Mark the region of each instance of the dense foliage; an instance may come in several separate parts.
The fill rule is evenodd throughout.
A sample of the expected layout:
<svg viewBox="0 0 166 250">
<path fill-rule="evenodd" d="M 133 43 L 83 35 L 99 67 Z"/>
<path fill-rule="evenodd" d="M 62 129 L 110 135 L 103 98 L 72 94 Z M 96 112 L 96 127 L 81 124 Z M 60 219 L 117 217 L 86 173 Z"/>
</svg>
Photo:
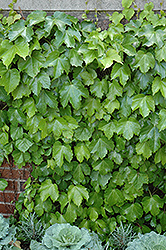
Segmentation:
<svg viewBox="0 0 166 250">
<path fill-rule="evenodd" d="M 21 194 L 16 206 L 18 213 L 26 216 L 33 211 L 49 226 L 55 223 L 67 222 L 102 233 L 111 233 L 120 221 L 129 221 L 135 224 L 137 231 L 148 232 L 153 228 L 159 232 L 166 231 L 166 215 L 165 211 L 166 191 L 166 153 L 166 33 L 166 19 L 163 12 L 154 15 L 153 4 L 145 4 L 145 9 L 136 15 L 136 19 L 132 18 L 135 12 L 130 6 L 132 1 L 122 0 L 124 11 L 120 13 L 114 12 L 110 19 L 109 29 L 102 31 L 90 21 L 86 20 L 80 23 L 76 18 L 57 11 L 53 16 L 46 16 L 46 12 L 40 11 L 32 12 L 26 20 L 15 18 L 2 18 L 0 25 L 0 138 L 0 164 L 11 155 L 15 164 L 21 167 L 29 162 L 33 165 L 32 179 L 28 180 L 25 192 Z M 127 21 L 125 25 L 121 23 L 126 17 Z"/>
</svg>

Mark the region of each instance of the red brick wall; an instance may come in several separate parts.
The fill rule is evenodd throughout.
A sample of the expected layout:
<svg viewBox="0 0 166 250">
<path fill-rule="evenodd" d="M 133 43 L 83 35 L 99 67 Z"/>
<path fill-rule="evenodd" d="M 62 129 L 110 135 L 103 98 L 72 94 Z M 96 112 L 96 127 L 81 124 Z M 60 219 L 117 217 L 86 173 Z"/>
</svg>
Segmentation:
<svg viewBox="0 0 166 250">
<path fill-rule="evenodd" d="M 10 216 L 14 212 L 15 202 L 17 199 L 19 195 L 24 189 L 24 184 L 30 175 L 31 171 L 31 166 L 29 165 L 26 166 L 21 169 L 18 169 L 13 163 L 9 163 L 6 161 L 4 161 L 4 162 L 0 168 L 0 178 L 3 178 L 7 180 L 8 182 L 8 186 L 4 191 L 0 191 L 0 214 L 1 214 L 6 217 Z"/>
</svg>

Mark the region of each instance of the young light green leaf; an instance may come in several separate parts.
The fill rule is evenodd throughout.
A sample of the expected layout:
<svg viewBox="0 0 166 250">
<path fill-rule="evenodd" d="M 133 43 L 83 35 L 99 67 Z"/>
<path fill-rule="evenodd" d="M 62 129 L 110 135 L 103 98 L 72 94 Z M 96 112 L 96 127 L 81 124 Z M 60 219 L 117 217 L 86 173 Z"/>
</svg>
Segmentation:
<svg viewBox="0 0 166 250">
<path fill-rule="evenodd" d="M 100 60 L 104 67 L 104 69 L 108 68 L 113 64 L 113 60 L 114 61 L 121 63 L 122 63 L 121 57 L 119 55 L 117 51 L 113 49 L 109 49 L 106 53 L 106 56 L 102 59 Z"/>
<path fill-rule="evenodd" d="M 10 65 L 14 58 L 16 54 L 17 54 L 25 59 L 29 52 L 29 47 L 27 42 L 22 38 L 18 38 L 15 42 L 13 45 L 13 43 L 8 41 L 9 40 L 3 40 L 1 44 L 0 51 L 0 58 L 2 58 L 3 63 L 8 67 Z"/>
<path fill-rule="evenodd" d="M 54 143 L 53 148 L 53 156 L 57 165 L 60 167 L 63 165 L 64 159 L 65 158 L 68 162 L 72 162 L 71 161 L 73 157 L 73 153 L 70 146 L 68 145 L 63 145 L 58 141 Z"/>
<path fill-rule="evenodd" d="M 127 8 L 129 8 L 133 2 L 133 0 L 122 0 L 122 7 Z"/>
<path fill-rule="evenodd" d="M 43 202 L 47 200 L 49 196 L 51 198 L 54 203 L 58 198 L 59 197 L 59 193 L 57 185 L 52 183 L 53 182 L 49 179 L 46 179 L 41 185 L 40 189 L 39 190 L 40 196 Z"/>
<path fill-rule="evenodd" d="M 92 133 L 94 129 L 91 127 L 90 127 L 85 123 L 81 122 L 79 125 L 80 127 L 75 130 L 75 134 L 74 134 L 77 140 L 82 141 L 88 141 L 89 139 L 92 135 Z"/>
<path fill-rule="evenodd" d="M 108 189 L 106 189 L 104 197 L 105 197 L 105 202 L 111 206 L 115 205 L 119 206 L 117 205 L 122 205 L 124 202 L 125 201 L 124 198 L 122 191 L 121 191 L 118 189 L 110 189 L 108 186 Z"/>
<path fill-rule="evenodd" d="M 21 139 L 18 139 L 15 143 L 16 147 L 22 152 L 25 153 L 27 150 L 28 152 L 28 150 L 33 144 L 31 141 L 25 138 Z"/>
<path fill-rule="evenodd" d="M 143 117 L 145 117 L 149 115 L 151 109 L 154 113 L 155 108 L 155 104 L 153 99 L 152 96 L 148 95 L 145 96 L 144 94 L 139 94 L 134 97 L 133 96 L 132 105 L 132 110 L 135 110 L 139 108 L 140 112 Z"/>
<path fill-rule="evenodd" d="M 116 130 L 116 124 L 112 121 L 108 123 L 109 122 L 102 121 L 99 123 L 99 127 L 98 129 L 104 132 L 105 136 L 109 139 L 111 138 Z"/>
<path fill-rule="evenodd" d="M 8 181 L 4 179 L 0 179 L 0 190 L 2 191 L 6 190 L 5 189 L 8 185 Z"/>
<path fill-rule="evenodd" d="M 71 201 L 71 200 L 79 207 L 81 205 L 83 198 L 87 200 L 89 199 L 89 194 L 87 190 L 84 186 L 80 185 L 74 186 L 75 185 L 70 185 L 68 191 L 68 198 L 70 203 Z"/>
</svg>

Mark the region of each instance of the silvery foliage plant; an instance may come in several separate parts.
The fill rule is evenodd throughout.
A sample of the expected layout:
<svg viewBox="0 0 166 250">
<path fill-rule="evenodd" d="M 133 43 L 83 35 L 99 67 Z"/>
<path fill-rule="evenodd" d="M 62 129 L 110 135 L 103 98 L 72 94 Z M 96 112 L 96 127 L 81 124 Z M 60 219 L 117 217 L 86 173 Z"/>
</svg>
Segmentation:
<svg viewBox="0 0 166 250">
<path fill-rule="evenodd" d="M 102 246 L 101 242 L 98 237 L 96 233 L 90 233 L 87 229 L 83 228 L 79 229 L 79 228 L 75 226 L 71 226 L 70 224 L 58 224 L 56 223 L 48 228 L 46 231 L 41 243 L 38 242 L 33 240 L 30 245 L 30 249 L 33 250 L 50 250 L 48 249 L 55 250 L 67 250 L 65 249 L 72 250 L 102 250 L 104 249 Z"/>
</svg>

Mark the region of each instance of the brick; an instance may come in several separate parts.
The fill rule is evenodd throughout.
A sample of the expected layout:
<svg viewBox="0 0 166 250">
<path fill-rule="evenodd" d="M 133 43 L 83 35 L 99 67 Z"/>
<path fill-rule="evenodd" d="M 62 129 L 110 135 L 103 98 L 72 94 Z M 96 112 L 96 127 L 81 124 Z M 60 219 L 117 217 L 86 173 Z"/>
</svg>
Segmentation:
<svg viewBox="0 0 166 250">
<path fill-rule="evenodd" d="M 15 196 L 17 195 L 13 192 L 0 192 L 0 202 L 4 202 L 5 204 L 5 202 L 10 203 L 10 202 L 15 201 Z"/>
<path fill-rule="evenodd" d="M 0 204 L 0 212 L 5 214 L 9 214 L 7 213 L 12 214 L 14 213 L 14 210 L 15 206 L 10 204 Z"/>
<path fill-rule="evenodd" d="M 1 178 L 16 179 L 26 180 L 30 177 L 30 173 L 29 171 L 25 169 L 20 169 L 22 170 L 18 169 L 0 169 L 1 177 Z"/>
<path fill-rule="evenodd" d="M 20 188 L 19 183 L 19 182 L 14 180 L 8 180 L 8 185 L 6 189 L 5 190 L 15 191 L 13 190 L 17 191 L 21 191 L 20 190 L 19 186 Z"/>
</svg>

